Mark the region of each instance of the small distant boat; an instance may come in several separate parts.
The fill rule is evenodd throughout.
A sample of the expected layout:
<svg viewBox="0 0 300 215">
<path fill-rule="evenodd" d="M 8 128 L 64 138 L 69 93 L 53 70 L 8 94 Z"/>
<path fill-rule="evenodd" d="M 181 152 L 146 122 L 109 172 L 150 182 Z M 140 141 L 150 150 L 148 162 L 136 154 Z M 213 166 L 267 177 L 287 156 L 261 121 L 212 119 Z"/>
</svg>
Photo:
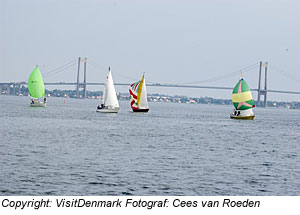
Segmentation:
<svg viewBox="0 0 300 215">
<path fill-rule="evenodd" d="M 28 81 L 28 87 L 29 93 L 31 97 L 31 101 L 30 106 L 33 107 L 46 107 L 46 99 L 45 95 L 44 82 L 40 71 L 38 67 L 37 65 L 30 75 Z M 43 99 L 41 102 L 40 99 L 43 98 Z"/>
<path fill-rule="evenodd" d="M 135 112 L 148 112 L 149 110 L 149 108 L 147 100 L 146 84 L 144 76 L 144 74 L 142 78 L 140 81 L 136 82 L 131 85 L 129 90 L 130 96 L 131 97 L 130 100 L 131 107 L 134 113 Z"/>
<path fill-rule="evenodd" d="M 96 112 L 107 113 L 118 113 L 119 109 L 120 109 L 113 81 L 111 71 L 109 66 L 109 71 L 107 75 L 105 86 L 103 93 L 102 102 L 100 106 L 98 105 Z"/>
<path fill-rule="evenodd" d="M 232 101 L 235 108 L 231 114 L 230 113 L 230 118 L 234 119 L 249 120 L 253 120 L 255 117 L 253 110 L 254 106 L 255 107 L 251 92 L 247 83 L 242 77 L 237 84 L 235 86 L 232 93 Z"/>
</svg>

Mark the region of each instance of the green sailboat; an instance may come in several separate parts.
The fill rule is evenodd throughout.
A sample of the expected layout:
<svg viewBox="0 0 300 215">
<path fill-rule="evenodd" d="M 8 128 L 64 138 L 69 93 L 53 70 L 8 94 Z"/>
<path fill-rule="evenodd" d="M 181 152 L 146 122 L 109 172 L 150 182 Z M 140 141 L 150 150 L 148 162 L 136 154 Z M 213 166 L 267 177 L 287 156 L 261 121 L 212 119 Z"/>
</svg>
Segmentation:
<svg viewBox="0 0 300 215">
<path fill-rule="evenodd" d="M 30 75 L 28 81 L 28 87 L 29 93 L 31 97 L 31 102 L 30 106 L 33 107 L 45 107 L 46 105 L 46 99 L 45 95 L 44 82 L 40 71 L 37 65 Z M 43 101 L 40 101 L 41 98 L 43 98 Z"/>
<path fill-rule="evenodd" d="M 255 116 L 253 112 L 253 108 L 255 107 L 251 92 L 249 87 L 246 81 L 241 77 L 241 78 L 235 86 L 232 93 L 232 101 L 235 109 L 234 110 L 230 115 L 231 118 L 236 119 L 248 119 L 252 120 Z"/>
</svg>

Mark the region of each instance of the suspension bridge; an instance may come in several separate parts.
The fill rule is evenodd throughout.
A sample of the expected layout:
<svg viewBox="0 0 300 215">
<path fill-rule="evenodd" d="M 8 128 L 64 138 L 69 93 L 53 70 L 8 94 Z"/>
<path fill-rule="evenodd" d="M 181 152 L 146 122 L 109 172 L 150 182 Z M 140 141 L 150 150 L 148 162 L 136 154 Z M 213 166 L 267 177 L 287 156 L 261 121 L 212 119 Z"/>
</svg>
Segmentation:
<svg viewBox="0 0 300 215">
<path fill-rule="evenodd" d="M 178 84 L 165 84 L 150 82 L 146 83 L 148 87 L 157 87 L 180 88 L 190 88 L 203 89 L 226 90 L 232 90 L 232 87 L 208 86 L 199 85 L 199 84 L 211 82 L 228 78 L 236 75 L 241 72 L 245 73 L 251 70 L 258 68 L 258 88 L 249 89 L 252 91 L 257 92 L 257 105 L 260 106 L 261 102 L 261 98 L 263 95 L 263 107 L 267 107 L 267 97 L 268 93 L 300 94 L 300 91 L 292 91 L 278 90 L 268 89 L 268 63 L 259 62 L 259 63 L 251 65 L 247 67 L 240 69 L 239 71 L 227 74 L 217 77 L 200 81 Z M 77 78 L 76 82 L 45 82 L 44 84 L 47 86 L 76 86 L 76 94 L 77 98 L 86 98 L 87 86 L 105 85 L 105 82 L 87 82 L 87 58 L 83 58 L 79 57 L 77 62 L 71 61 L 65 64 L 43 74 L 44 78 L 60 73 L 68 69 L 77 65 Z M 28 84 L 25 82 L 7 82 L 5 83 L 0 83 L 0 94 L 3 90 L 7 90 L 7 94 L 14 95 L 19 95 L 21 87 Z M 115 83 L 115 85 L 130 86 L 130 83 Z M 83 81 L 80 81 L 80 74 L 83 66 Z M 81 92 L 80 89 L 84 89 Z M 83 93 L 83 95 L 80 94 Z"/>
</svg>

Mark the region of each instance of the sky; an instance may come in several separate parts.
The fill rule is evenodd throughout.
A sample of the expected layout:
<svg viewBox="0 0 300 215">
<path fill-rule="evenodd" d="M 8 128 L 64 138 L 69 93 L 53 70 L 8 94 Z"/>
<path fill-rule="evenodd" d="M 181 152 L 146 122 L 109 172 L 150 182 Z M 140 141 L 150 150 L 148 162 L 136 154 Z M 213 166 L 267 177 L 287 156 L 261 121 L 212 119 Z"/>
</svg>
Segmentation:
<svg viewBox="0 0 300 215">
<path fill-rule="evenodd" d="M 240 77 L 238 73 L 242 68 L 262 62 L 268 62 L 268 89 L 300 91 L 300 27 L 300 1 L 285 0 L 166 0 L 44 0 L 0 0 L 0 82 L 26 81 L 34 67 L 38 64 L 45 82 L 75 82 L 77 69 L 76 60 L 80 57 L 87 57 L 87 82 L 104 82 L 108 66 L 112 68 L 114 82 L 129 83 L 137 82 L 145 72 L 146 82 L 165 83 L 195 83 L 200 85 L 233 87 Z M 158 93 L 171 95 L 208 96 L 231 99 L 231 90 L 216 90 L 148 87 L 148 93 Z M 258 66 L 242 74 L 251 88 L 258 88 Z M 269 99 L 283 101 L 300 100 L 300 95 L 292 95 L 269 93 Z M 208 82 L 202 81 L 233 73 L 237 74 L 224 79 Z M 69 68 L 57 73 L 52 71 L 67 64 Z M 128 87 L 116 86 L 117 91 L 128 92 Z M 88 87 L 88 90 L 103 90 L 99 87 Z"/>
</svg>

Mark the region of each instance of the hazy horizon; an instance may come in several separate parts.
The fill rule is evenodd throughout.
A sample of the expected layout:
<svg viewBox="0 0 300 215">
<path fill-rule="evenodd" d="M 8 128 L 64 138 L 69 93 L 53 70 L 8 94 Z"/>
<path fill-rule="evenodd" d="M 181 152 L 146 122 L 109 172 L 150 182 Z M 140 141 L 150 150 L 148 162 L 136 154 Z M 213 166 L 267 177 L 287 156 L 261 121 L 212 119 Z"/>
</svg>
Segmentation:
<svg viewBox="0 0 300 215">
<path fill-rule="evenodd" d="M 299 43 L 300 33 L 299 25 L 300 15 L 298 11 L 300 2 L 291 0 L 285 1 L 256 0 L 250 1 L 227 0 L 179 1 L 164 0 L 160 1 L 116 0 L 67 0 L 63 1 L 53 0 L 40 1 L 36 0 L 0 0 L 0 82 L 19 81 L 27 81 L 29 75 L 34 68 L 38 64 L 46 82 L 72 82 L 76 80 L 77 64 L 72 65 L 63 72 L 46 76 L 48 72 L 69 62 L 74 61 L 79 57 L 87 57 L 87 82 L 103 82 L 106 74 L 108 65 L 112 67 L 114 82 L 130 83 L 139 80 L 145 71 L 147 82 L 170 83 L 182 83 L 199 82 L 200 85 L 233 87 L 239 78 L 238 74 L 227 79 L 218 80 L 201 84 L 201 81 L 225 75 L 262 61 L 269 63 L 268 84 L 268 89 L 281 90 L 300 91 L 300 78 L 298 57 L 300 53 L 300 47 Z M 231 98 L 231 92 L 227 90 L 156 88 L 149 87 L 147 92 L 174 95 L 209 96 L 219 98 Z M 243 74 L 251 88 L 257 88 L 258 82 L 258 68 Z M 299 95 L 290 95 L 269 93 L 267 97 L 271 100 L 285 101 L 290 100 L 299 100 Z M 128 92 L 128 87 L 116 86 L 117 91 Z M 103 90 L 99 87 L 88 87 L 88 90 Z"/>
</svg>

